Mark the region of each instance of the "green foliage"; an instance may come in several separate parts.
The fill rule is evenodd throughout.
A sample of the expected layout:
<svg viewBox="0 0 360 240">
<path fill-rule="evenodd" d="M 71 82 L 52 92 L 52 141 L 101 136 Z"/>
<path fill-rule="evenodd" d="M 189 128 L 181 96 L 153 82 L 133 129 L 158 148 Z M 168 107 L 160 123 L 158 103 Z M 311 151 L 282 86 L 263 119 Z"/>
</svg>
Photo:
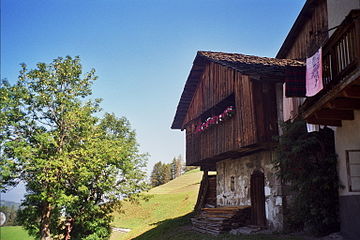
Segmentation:
<svg viewBox="0 0 360 240">
<path fill-rule="evenodd" d="M 180 154 L 178 157 L 174 157 L 172 162 L 171 163 L 171 179 L 174 179 L 178 177 L 183 174 L 184 163 Z"/>
<path fill-rule="evenodd" d="M 338 220 L 338 189 L 339 185 L 336 167 L 337 158 L 334 149 L 334 135 L 332 130 L 326 127 L 318 132 L 307 133 L 305 122 L 299 120 L 292 123 L 285 123 L 283 127 L 284 134 L 279 138 L 279 144 L 277 150 L 277 157 L 274 163 L 278 171 L 279 177 L 290 187 L 292 196 L 289 200 L 286 215 L 287 219 L 285 221 L 290 229 L 295 230 L 299 230 L 306 229 L 318 235 L 326 234 L 338 230 L 339 225 Z"/>
<path fill-rule="evenodd" d="M 5 226 L 10 226 L 17 225 L 15 219 L 16 221 L 17 209 L 14 205 L 12 206 L 0 206 L 0 212 L 2 212 L 4 213 L 6 217 L 6 221 L 4 225 Z"/>
<path fill-rule="evenodd" d="M 151 185 L 154 187 L 164 184 L 182 175 L 183 173 L 183 167 L 184 163 L 180 154 L 179 157 L 174 157 L 172 162 L 168 164 L 164 163 L 160 162 L 162 161 L 157 162 L 154 166 L 150 177 Z"/>
<path fill-rule="evenodd" d="M 110 235 L 111 212 L 118 206 L 119 199 L 126 198 L 135 201 L 147 187 L 144 181 L 145 174 L 143 170 L 147 156 L 139 153 L 135 134 L 126 118 L 118 118 L 113 114 L 105 114 L 102 119 L 94 115 L 100 111 L 99 105 L 100 99 L 84 101 L 91 93 L 91 85 L 97 78 L 93 69 L 83 76 L 79 57 L 57 58 L 51 64 L 39 63 L 35 69 L 29 71 L 23 63 L 18 81 L 12 86 L 4 80 L 1 87 L 1 118 L 0 127 L 1 135 L 0 151 L 1 169 L 4 173 L 1 179 L 1 187 L 3 191 L 16 184 L 20 180 L 26 182 L 27 193 L 19 214 L 19 220 L 31 235 L 47 239 L 53 237 L 61 238 L 65 232 L 64 227 L 66 218 L 73 220 L 72 235 L 77 239 L 107 239 Z"/>
<path fill-rule="evenodd" d="M 155 187 L 166 183 L 170 181 L 171 179 L 171 164 L 166 164 L 159 161 L 154 165 L 153 170 L 150 177 L 151 183 L 152 186 Z"/>
</svg>

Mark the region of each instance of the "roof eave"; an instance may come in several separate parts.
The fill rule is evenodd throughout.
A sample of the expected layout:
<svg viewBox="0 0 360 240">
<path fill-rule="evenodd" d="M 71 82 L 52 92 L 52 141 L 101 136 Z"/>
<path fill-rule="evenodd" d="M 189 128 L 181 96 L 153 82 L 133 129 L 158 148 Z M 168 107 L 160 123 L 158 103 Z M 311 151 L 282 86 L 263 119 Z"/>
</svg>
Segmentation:
<svg viewBox="0 0 360 240">
<path fill-rule="evenodd" d="M 313 5 L 318 0 L 307 0 L 299 14 L 286 37 L 277 54 L 276 57 L 277 58 L 281 59 L 286 58 L 285 56 L 289 46 L 293 41 L 299 29 L 302 28 L 303 23 L 307 18 L 309 14 L 310 10 Z"/>
<path fill-rule="evenodd" d="M 188 108 L 189 107 L 198 84 L 199 78 L 203 72 L 205 64 L 206 64 L 207 60 L 205 57 L 199 54 L 200 51 L 198 51 L 196 56 L 193 62 L 193 64 L 186 82 L 178 104 L 174 119 L 172 124 L 171 129 L 178 129 L 183 130 L 183 122 L 185 118 Z M 186 106 L 184 107 L 182 109 L 182 106 Z"/>
</svg>

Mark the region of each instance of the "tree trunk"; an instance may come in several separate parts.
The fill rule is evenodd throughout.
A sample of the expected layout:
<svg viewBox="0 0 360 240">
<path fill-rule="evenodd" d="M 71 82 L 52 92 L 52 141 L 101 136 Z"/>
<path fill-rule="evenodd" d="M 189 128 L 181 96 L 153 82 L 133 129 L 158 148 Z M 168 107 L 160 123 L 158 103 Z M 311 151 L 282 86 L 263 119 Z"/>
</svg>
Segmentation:
<svg viewBox="0 0 360 240">
<path fill-rule="evenodd" d="M 49 203 L 45 203 L 43 208 L 40 225 L 41 233 L 41 240 L 51 240 L 51 235 L 49 225 L 50 227 L 50 219 L 51 211 L 51 207 Z"/>
</svg>

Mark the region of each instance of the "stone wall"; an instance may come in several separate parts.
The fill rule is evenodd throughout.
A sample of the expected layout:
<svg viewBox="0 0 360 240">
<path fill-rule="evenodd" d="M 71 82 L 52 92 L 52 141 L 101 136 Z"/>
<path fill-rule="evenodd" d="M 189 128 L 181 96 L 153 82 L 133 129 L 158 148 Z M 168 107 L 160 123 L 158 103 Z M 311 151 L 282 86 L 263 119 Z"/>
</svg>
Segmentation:
<svg viewBox="0 0 360 240">
<path fill-rule="evenodd" d="M 263 172 L 265 176 L 265 209 L 268 228 L 275 231 L 281 231 L 283 227 L 283 217 L 281 185 L 275 174 L 271 160 L 273 156 L 273 153 L 269 151 L 263 151 L 236 159 L 228 159 L 218 162 L 216 167 L 217 169 L 217 207 L 226 206 L 234 206 L 251 205 L 250 192 L 250 178 L 255 169 Z"/>
</svg>

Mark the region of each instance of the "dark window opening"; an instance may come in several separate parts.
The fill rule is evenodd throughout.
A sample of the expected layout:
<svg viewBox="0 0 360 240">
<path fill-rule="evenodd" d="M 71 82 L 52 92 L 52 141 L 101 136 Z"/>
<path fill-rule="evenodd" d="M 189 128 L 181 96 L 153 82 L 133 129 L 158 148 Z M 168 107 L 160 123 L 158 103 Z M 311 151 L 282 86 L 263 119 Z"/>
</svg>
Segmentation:
<svg viewBox="0 0 360 240">
<path fill-rule="evenodd" d="M 231 191 L 235 191 L 235 178 L 236 177 L 232 176 L 231 177 L 230 187 Z"/>
<path fill-rule="evenodd" d="M 213 107 L 203 113 L 200 118 L 201 118 L 201 122 L 207 121 L 206 120 L 210 117 L 211 117 L 219 115 L 224 112 L 224 111 L 227 107 L 232 106 L 235 108 L 235 96 L 233 92 L 232 94 L 227 97 Z"/>
</svg>

